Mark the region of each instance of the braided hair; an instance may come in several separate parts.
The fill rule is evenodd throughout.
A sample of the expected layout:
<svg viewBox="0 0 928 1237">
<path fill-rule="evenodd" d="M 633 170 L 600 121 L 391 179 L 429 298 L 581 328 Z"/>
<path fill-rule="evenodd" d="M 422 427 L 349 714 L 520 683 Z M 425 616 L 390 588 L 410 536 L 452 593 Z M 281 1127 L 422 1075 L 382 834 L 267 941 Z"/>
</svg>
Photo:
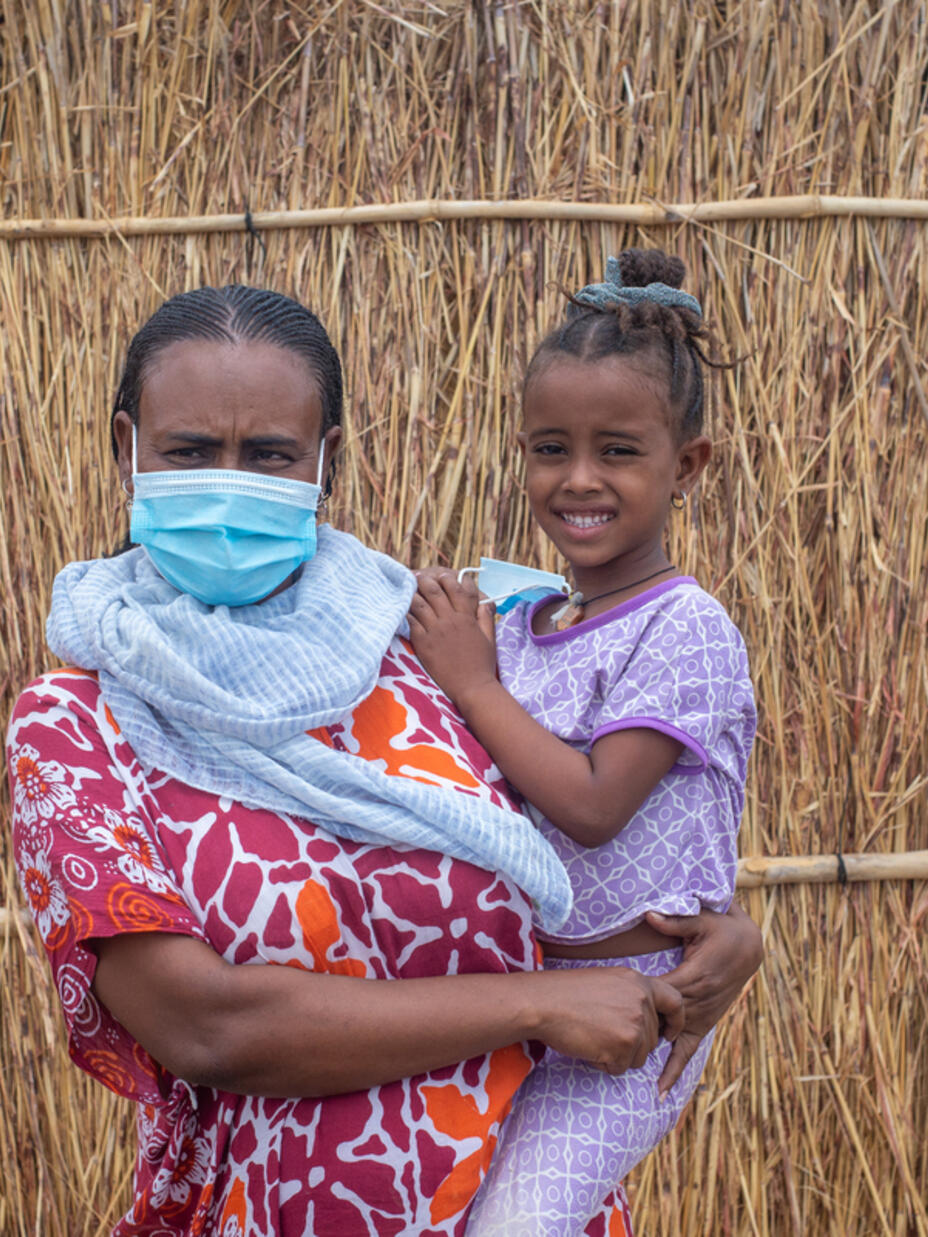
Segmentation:
<svg viewBox="0 0 928 1237">
<path fill-rule="evenodd" d="M 339 357 L 319 319 L 297 301 L 276 292 L 240 285 L 228 285 L 220 288 L 204 287 L 177 295 L 163 303 L 132 339 L 111 416 L 111 439 L 114 455 L 119 455 L 112 425 L 117 411 L 124 410 L 137 425 L 141 393 L 151 362 L 160 351 L 178 341 L 200 339 L 231 343 L 247 341 L 269 343 L 302 357 L 318 382 L 323 414 L 322 433 L 341 423 L 343 395 L 342 371 Z"/>
<path fill-rule="evenodd" d="M 534 377 L 561 353 L 593 363 L 610 356 L 650 355 L 661 369 L 668 393 L 673 426 L 681 443 L 702 433 L 704 416 L 704 386 L 702 364 L 712 365 L 701 345 L 710 335 L 699 314 L 683 306 L 672 306 L 645 299 L 633 304 L 618 299 L 599 308 L 570 298 L 565 321 L 542 340 L 530 361 L 523 384 L 523 397 Z M 617 258 L 624 287 L 643 287 L 656 282 L 680 289 L 687 269 L 681 260 L 662 251 L 631 248 L 621 252 Z"/>
</svg>

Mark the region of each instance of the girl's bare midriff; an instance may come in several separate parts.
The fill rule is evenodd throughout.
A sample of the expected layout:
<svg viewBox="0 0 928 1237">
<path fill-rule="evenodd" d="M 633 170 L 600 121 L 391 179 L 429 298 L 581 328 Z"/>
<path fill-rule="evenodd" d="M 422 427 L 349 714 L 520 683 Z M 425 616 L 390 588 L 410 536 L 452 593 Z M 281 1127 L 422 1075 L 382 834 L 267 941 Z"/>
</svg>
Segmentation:
<svg viewBox="0 0 928 1237">
<path fill-rule="evenodd" d="M 543 953 L 547 956 L 563 958 L 619 958 L 637 956 L 677 948 L 683 944 L 681 940 L 661 933 L 647 923 L 643 922 L 633 928 L 598 941 L 574 944 L 541 941 Z"/>
</svg>

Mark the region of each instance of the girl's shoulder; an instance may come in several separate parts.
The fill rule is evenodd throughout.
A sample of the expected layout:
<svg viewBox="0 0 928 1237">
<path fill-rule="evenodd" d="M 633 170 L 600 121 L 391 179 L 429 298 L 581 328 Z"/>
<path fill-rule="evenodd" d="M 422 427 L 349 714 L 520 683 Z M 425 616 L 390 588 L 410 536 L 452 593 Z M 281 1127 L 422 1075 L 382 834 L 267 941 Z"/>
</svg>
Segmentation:
<svg viewBox="0 0 928 1237">
<path fill-rule="evenodd" d="M 714 651 L 723 652 L 727 660 L 746 663 L 746 647 L 740 631 L 722 602 L 700 586 L 695 579 L 688 577 L 677 580 L 677 587 L 669 589 L 654 602 L 639 633 L 639 639 L 644 644 L 660 644 L 667 653 L 673 651 L 678 654 L 703 650 L 708 654 Z"/>
<path fill-rule="evenodd" d="M 737 630 L 724 604 L 717 598 L 707 591 L 692 577 L 679 577 L 669 582 L 670 587 L 656 599 L 654 605 L 655 611 L 668 616 L 687 617 L 694 621 L 709 620 L 723 624 Z"/>
</svg>

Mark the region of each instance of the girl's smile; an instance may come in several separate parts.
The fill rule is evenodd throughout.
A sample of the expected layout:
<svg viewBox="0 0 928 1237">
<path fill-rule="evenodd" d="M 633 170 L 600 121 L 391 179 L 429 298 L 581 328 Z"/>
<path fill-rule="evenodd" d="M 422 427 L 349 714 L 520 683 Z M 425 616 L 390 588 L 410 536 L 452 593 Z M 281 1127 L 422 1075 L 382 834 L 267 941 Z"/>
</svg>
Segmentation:
<svg viewBox="0 0 928 1237">
<path fill-rule="evenodd" d="M 709 457 L 710 441 L 702 436 L 680 443 L 674 433 L 672 412 L 660 378 L 643 373 L 644 355 L 633 362 L 615 354 L 594 362 L 562 354 L 533 376 L 525 393 L 523 432 L 518 437 L 526 458 L 526 485 L 534 517 L 571 565 L 576 586 L 587 595 L 618 589 L 669 564 L 661 544 L 672 496 L 688 493 Z"/>
</svg>

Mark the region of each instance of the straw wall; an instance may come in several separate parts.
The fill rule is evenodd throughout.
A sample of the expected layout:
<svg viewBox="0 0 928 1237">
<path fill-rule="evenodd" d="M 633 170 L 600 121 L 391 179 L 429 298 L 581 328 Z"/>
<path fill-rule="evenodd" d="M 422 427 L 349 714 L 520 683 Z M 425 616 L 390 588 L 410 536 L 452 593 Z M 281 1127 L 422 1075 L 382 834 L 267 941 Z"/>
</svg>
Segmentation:
<svg viewBox="0 0 928 1237">
<path fill-rule="evenodd" d="M 128 336 L 164 295 L 205 282 L 258 281 L 299 297 L 319 312 L 343 352 L 349 392 L 348 434 L 333 520 L 412 564 L 471 561 L 480 551 L 557 565 L 528 527 L 514 445 L 519 377 L 532 346 L 561 303 L 558 290 L 599 275 L 605 256 L 629 244 L 659 244 L 685 257 L 726 353 L 745 358 L 718 380 L 713 410 L 717 457 L 694 505 L 672 528 L 673 559 L 726 601 L 749 643 L 762 716 L 741 842 L 743 855 L 911 851 L 928 846 L 926 731 L 926 399 L 928 223 L 873 216 L 631 226 L 542 220 L 426 222 L 263 231 L 260 243 L 238 234 L 0 240 L 0 678 L 4 717 L 18 688 L 49 662 L 42 633 L 52 577 L 65 561 L 102 552 L 120 537 L 126 517 L 107 451 L 107 411 Z M 928 150 L 924 8 L 919 0 L 777 4 L 763 0 L 541 0 L 484 5 L 445 0 L 397 5 L 199 1 L 178 5 L 0 0 L 0 188 L 3 219 L 149 218 L 452 198 L 684 203 L 813 193 L 923 198 Z M 744 896 L 766 933 L 769 959 L 749 994 L 723 1024 L 707 1084 L 686 1121 L 629 1183 L 642 1234 L 927 1234 L 928 985 L 925 883 L 899 882 L 777 887 Z M 50 977 L 33 933 L 8 914 L 0 920 L 0 1233 L 73 1237 L 106 1232 L 125 1201 L 133 1138 L 127 1108 L 68 1066 Z M 4 839 L 0 904 L 21 906 Z"/>
</svg>

